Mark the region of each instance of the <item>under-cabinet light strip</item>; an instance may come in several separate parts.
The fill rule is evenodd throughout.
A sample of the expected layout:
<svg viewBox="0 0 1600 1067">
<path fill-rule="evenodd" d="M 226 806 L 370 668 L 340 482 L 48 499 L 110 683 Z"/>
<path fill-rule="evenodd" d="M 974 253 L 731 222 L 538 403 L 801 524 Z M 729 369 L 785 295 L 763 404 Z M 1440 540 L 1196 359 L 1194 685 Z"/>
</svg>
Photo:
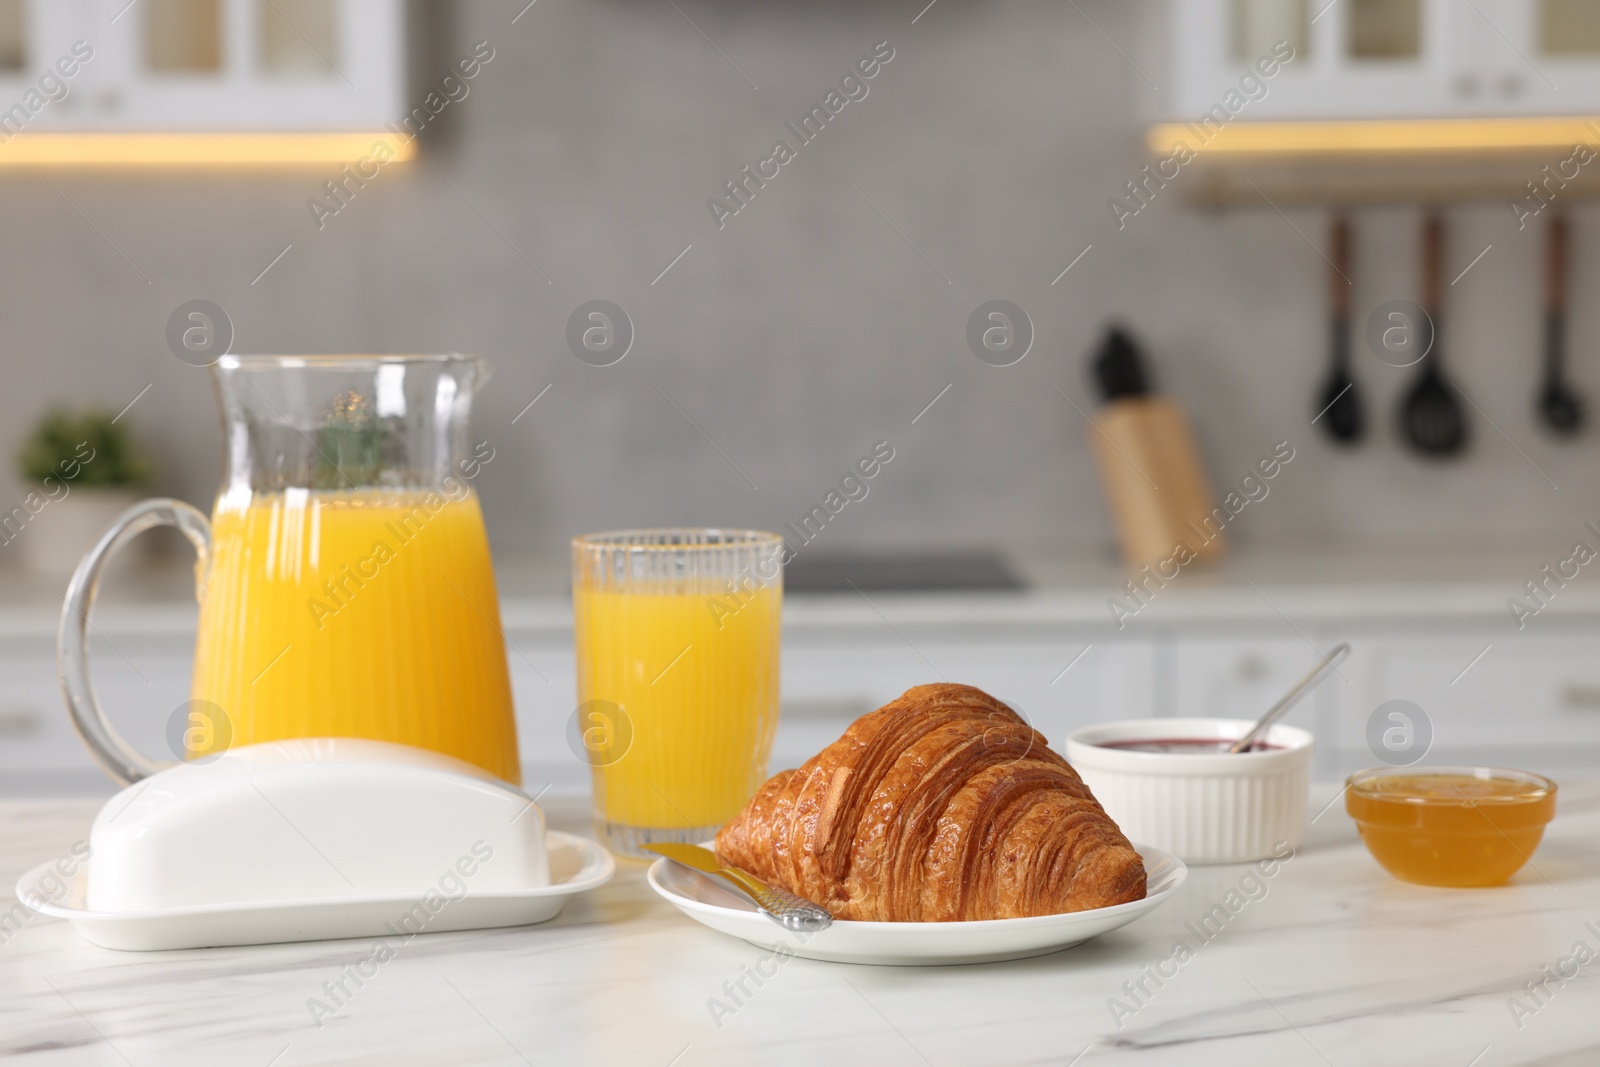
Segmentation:
<svg viewBox="0 0 1600 1067">
<path fill-rule="evenodd" d="M 1148 130 L 1146 142 L 1150 152 L 1167 156 L 1180 143 L 1202 155 L 1308 155 L 1335 154 L 1408 155 L 1451 152 L 1569 150 L 1578 144 L 1600 145 L 1600 117 L 1564 117 L 1268 122 L 1232 122 L 1207 126 L 1199 122 L 1158 124 Z"/>
<path fill-rule="evenodd" d="M 252 132 L 248 133 L 178 132 L 62 132 L 24 131 L 8 137 L 0 131 L 0 168 L 18 166 L 208 167 L 253 166 L 279 166 L 352 163 L 379 155 L 378 143 L 386 144 L 388 157 L 380 162 L 409 160 L 415 156 L 415 140 L 386 132 Z"/>
</svg>

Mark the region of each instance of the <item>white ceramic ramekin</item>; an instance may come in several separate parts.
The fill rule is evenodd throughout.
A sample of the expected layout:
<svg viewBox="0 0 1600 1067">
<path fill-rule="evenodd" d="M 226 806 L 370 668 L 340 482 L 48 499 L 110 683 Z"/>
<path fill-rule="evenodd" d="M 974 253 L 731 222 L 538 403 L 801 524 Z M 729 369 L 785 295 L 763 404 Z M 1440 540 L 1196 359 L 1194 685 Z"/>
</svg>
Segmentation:
<svg viewBox="0 0 1600 1067">
<path fill-rule="evenodd" d="M 1280 724 L 1271 727 L 1265 740 L 1278 748 L 1242 753 L 1156 753 L 1101 747 L 1104 742 L 1188 738 L 1239 739 L 1254 725 L 1246 720 L 1163 718 L 1114 722 L 1081 729 L 1066 739 L 1066 757 L 1129 840 L 1163 849 L 1192 864 L 1239 863 L 1269 858 L 1284 844 L 1298 847 L 1304 836 L 1314 737 L 1305 730 Z"/>
</svg>

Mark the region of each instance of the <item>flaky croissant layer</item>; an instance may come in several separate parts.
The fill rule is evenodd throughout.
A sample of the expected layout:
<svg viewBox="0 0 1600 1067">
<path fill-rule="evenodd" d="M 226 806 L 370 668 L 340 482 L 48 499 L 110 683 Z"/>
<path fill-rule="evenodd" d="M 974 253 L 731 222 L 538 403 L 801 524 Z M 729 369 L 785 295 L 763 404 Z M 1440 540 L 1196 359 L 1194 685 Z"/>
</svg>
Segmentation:
<svg viewBox="0 0 1600 1067">
<path fill-rule="evenodd" d="M 973 686 L 939 684 L 919 686 L 852 724 L 841 737 L 799 768 L 774 775 L 715 839 L 719 858 L 824 906 L 838 919 L 905 922 L 1013 918 L 1094 909 L 1144 898 L 1147 878 L 1140 857 L 1070 766 L 1007 706 Z"/>
</svg>

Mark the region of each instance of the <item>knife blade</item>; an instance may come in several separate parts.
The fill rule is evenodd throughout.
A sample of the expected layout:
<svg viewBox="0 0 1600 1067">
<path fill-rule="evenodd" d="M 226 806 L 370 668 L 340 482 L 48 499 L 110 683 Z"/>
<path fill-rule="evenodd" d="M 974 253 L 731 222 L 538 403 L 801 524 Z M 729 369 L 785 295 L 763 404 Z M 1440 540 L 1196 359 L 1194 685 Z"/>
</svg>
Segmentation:
<svg viewBox="0 0 1600 1067">
<path fill-rule="evenodd" d="M 820 906 L 779 887 L 772 886 L 743 869 L 723 864 L 713 851 L 691 844 L 665 842 L 643 845 L 647 849 L 701 873 L 716 877 L 753 903 L 762 913 L 789 930 L 802 933 L 812 933 L 826 928 L 832 921 L 831 913 Z"/>
</svg>

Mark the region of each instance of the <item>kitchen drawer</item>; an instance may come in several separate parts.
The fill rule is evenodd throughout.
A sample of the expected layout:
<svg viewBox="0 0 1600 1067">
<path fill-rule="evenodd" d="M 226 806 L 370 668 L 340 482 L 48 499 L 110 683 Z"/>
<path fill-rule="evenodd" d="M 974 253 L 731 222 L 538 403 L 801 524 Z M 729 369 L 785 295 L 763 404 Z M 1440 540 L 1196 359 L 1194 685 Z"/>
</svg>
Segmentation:
<svg viewBox="0 0 1600 1067">
<path fill-rule="evenodd" d="M 1435 753 L 1511 750 L 1568 749 L 1574 759 L 1592 759 L 1600 748 L 1600 636 L 1515 634 L 1485 627 L 1481 635 L 1455 635 L 1439 638 L 1379 637 L 1368 640 L 1362 662 L 1362 699 L 1340 714 L 1338 740 L 1342 747 L 1365 750 L 1366 719 L 1383 702 L 1400 698 L 1417 704 L 1431 720 Z"/>
<path fill-rule="evenodd" d="M 833 739 L 855 718 L 895 698 L 914 685 L 945 681 L 975 685 L 1011 705 L 1059 748 L 1067 732 L 1092 722 L 1153 715 L 1155 662 L 1154 646 L 1141 642 L 1092 643 L 1076 638 L 984 641 L 908 634 L 910 642 L 893 633 L 849 642 L 794 640 L 785 643 L 783 669 L 783 715 L 774 754 L 792 763 L 807 758 Z"/>
<path fill-rule="evenodd" d="M 1179 639 L 1175 647 L 1172 714 L 1181 717 L 1256 719 L 1274 705 L 1294 683 L 1319 662 L 1318 650 L 1326 654 L 1339 640 L 1313 636 L 1316 649 L 1305 639 L 1293 634 L 1286 636 L 1251 636 Z M 1316 711 L 1349 687 L 1355 676 L 1348 660 L 1283 720 L 1315 730 Z"/>
<path fill-rule="evenodd" d="M 13 770 L 87 762 L 88 758 L 70 724 L 55 674 L 53 661 L 38 657 L 22 658 L 7 656 L 0 659 L 0 775 Z"/>
<path fill-rule="evenodd" d="M 1173 652 L 1171 713 L 1181 717 L 1226 718 L 1254 720 L 1275 704 L 1287 690 L 1319 661 L 1318 651 L 1325 653 L 1340 641 L 1341 636 L 1307 628 L 1306 637 L 1246 633 L 1234 636 L 1178 639 Z M 1363 652 L 1361 643 L 1353 637 L 1351 656 L 1281 720 L 1312 731 L 1318 742 L 1312 773 L 1319 779 L 1336 778 L 1350 769 L 1340 757 L 1336 741 L 1339 709 L 1350 702 L 1359 675 L 1356 669 Z M 1363 767 L 1371 760 L 1354 760 Z"/>
<path fill-rule="evenodd" d="M 42 637 L 9 639 L 0 645 L 0 790 L 26 792 L 71 781 L 78 787 L 111 788 L 76 735 L 65 707 L 57 676 L 53 640 Z M 120 632 L 112 639 L 98 632 L 91 638 L 90 659 L 97 695 L 115 727 L 129 743 L 158 761 L 175 758 L 167 743 L 167 725 L 171 715 L 188 701 L 192 660 L 193 636 L 171 635 L 154 637 Z"/>
<path fill-rule="evenodd" d="M 588 784 L 588 768 L 568 747 L 566 735 L 567 724 L 577 707 L 574 652 L 570 641 L 552 642 L 547 636 L 533 637 L 511 632 L 507 650 L 517 723 L 519 751 L 524 765 L 524 786 L 534 793 L 548 785 L 564 789 Z"/>
<path fill-rule="evenodd" d="M 780 723 L 773 747 L 772 768 L 796 766 L 836 739 L 855 718 L 884 704 L 912 686 L 945 679 L 976 685 L 1007 701 L 1031 721 L 1059 748 L 1067 731 L 1094 721 L 1152 715 L 1154 658 L 1151 646 L 1143 643 L 1111 643 L 1089 647 L 1085 641 L 982 641 L 914 636 L 915 648 L 893 634 L 819 639 L 814 633 L 785 639 L 781 667 Z M 577 705 L 574 654 L 569 644 L 512 633 L 508 653 L 518 718 L 519 744 L 529 787 L 535 791 L 547 782 L 570 785 L 586 782 L 587 768 L 568 748 L 565 729 Z"/>
</svg>

